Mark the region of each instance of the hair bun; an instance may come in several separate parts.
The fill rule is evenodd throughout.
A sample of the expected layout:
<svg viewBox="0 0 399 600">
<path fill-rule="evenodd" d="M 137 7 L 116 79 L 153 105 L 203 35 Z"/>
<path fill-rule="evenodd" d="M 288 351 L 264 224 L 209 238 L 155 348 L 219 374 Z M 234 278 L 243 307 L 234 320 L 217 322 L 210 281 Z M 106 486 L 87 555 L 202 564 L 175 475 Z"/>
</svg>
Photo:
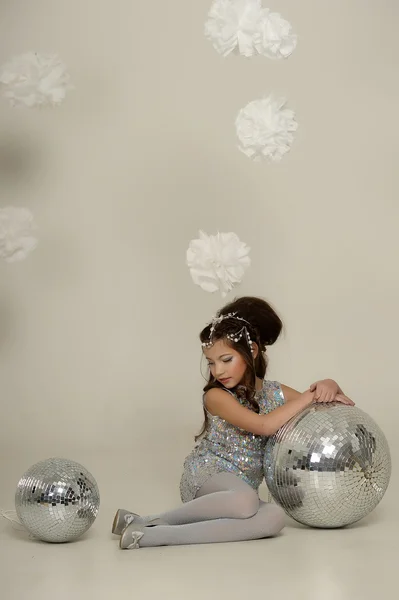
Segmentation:
<svg viewBox="0 0 399 600">
<path fill-rule="evenodd" d="M 237 315 L 248 321 L 256 331 L 258 333 L 262 351 L 265 351 L 266 347 L 274 344 L 280 335 L 283 327 L 283 323 L 278 315 L 268 302 L 260 298 L 254 297 L 240 297 L 225 306 L 218 312 L 218 316 L 236 311 Z"/>
</svg>

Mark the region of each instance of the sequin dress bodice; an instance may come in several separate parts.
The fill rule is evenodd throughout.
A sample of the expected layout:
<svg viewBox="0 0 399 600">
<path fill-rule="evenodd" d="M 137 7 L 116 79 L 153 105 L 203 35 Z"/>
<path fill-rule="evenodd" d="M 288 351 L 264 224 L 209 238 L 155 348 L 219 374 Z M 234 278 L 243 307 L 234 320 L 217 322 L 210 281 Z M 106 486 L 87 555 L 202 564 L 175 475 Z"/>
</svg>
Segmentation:
<svg viewBox="0 0 399 600">
<path fill-rule="evenodd" d="M 217 473 L 226 471 L 239 476 L 255 489 L 258 489 L 263 479 L 263 460 L 267 437 L 253 434 L 231 424 L 219 417 L 212 415 L 207 411 L 208 421 L 206 430 L 199 443 L 185 460 L 183 474 L 180 486 L 181 495 L 183 502 L 193 499 L 199 488 L 211 477 Z M 280 386 L 277 382 L 265 380 L 261 391 L 254 397 L 259 405 L 259 414 L 267 414 L 284 403 L 284 397 Z M 237 394 L 232 394 L 241 405 L 255 412 L 255 408 L 244 398 L 240 398 Z"/>
</svg>

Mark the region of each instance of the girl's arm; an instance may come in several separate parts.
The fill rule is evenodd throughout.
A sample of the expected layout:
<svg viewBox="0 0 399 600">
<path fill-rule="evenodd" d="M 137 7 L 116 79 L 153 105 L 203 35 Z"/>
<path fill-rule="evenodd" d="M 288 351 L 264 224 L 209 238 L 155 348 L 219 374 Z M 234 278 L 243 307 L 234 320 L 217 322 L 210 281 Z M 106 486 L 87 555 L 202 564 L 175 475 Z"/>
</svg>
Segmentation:
<svg viewBox="0 0 399 600">
<path fill-rule="evenodd" d="M 213 388 L 206 393 L 204 401 L 207 409 L 212 415 L 218 416 L 231 424 L 244 430 L 259 435 L 270 436 L 275 434 L 278 430 L 294 416 L 317 400 L 315 400 L 315 391 L 306 390 L 305 392 L 301 393 L 285 385 L 281 385 L 286 403 L 267 414 L 260 415 L 241 405 L 236 398 L 229 393 L 219 388 Z M 355 403 L 344 395 L 338 394 L 334 399 L 340 403 L 353 406 Z"/>
<path fill-rule="evenodd" d="M 231 424 L 244 430 L 259 435 L 270 436 L 277 432 L 280 428 L 294 416 L 313 402 L 314 398 L 314 393 L 308 390 L 301 394 L 296 391 L 296 396 L 291 398 L 289 402 L 275 409 L 268 414 L 262 415 L 256 413 L 244 407 L 229 393 L 223 390 L 217 388 L 213 388 L 205 394 L 204 402 L 207 409 L 212 415 L 218 416 Z M 282 386 L 283 392 L 286 386 Z"/>
<path fill-rule="evenodd" d="M 314 400 L 318 402 L 332 402 L 333 400 L 342 401 L 343 398 L 351 402 L 347 402 L 354 404 L 344 393 L 338 384 L 333 379 L 326 379 L 313 383 L 309 388 L 311 392 L 314 392 Z M 286 402 L 289 402 L 296 399 L 301 393 L 285 385 L 281 385 L 281 386 Z"/>
<path fill-rule="evenodd" d="M 302 396 L 300 392 L 292 388 L 285 385 L 281 384 L 281 387 L 284 397 L 286 403 L 288 402 L 295 401 L 298 397 Z"/>
</svg>

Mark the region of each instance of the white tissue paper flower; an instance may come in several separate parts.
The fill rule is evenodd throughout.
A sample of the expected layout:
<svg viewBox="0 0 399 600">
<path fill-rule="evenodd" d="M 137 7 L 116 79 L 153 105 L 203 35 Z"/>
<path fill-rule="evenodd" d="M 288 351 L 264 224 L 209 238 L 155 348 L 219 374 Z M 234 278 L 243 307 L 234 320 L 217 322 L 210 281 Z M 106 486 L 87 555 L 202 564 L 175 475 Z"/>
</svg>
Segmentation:
<svg viewBox="0 0 399 600">
<path fill-rule="evenodd" d="M 259 54 L 272 58 L 288 58 L 295 49 L 297 44 L 297 36 L 292 33 L 292 27 L 290 23 L 281 17 L 280 13 L 273 13 L 267 8 L 261 11 L 257 32 L 254 36 L 254 45 Z"/>
<path fill-rule="evenodd" d="M 9 263 L 20 261 L 26 258 L 30 252 L 36 248 L 38 242 L 36 237 L 34 237 L 33 232 L 36 227 L 33 220 L 33 216 L 28 209 L 9 206 L 4 208 L 0 209 L 0 257 Z"/>
<path fill-rule="evenodd" d="M 236 130 L 239 141 L 239 148 L 242 152 L 255 161 L 266 159 L 273 162 L 280 161 L 286 152 L 288 152 L 294 139 L 293 132 L 297 130 L 298 125 L 295 119 L 295 113 L 291 110 L 284 107 L 286 103 L 286 99 L 275 99 L 270 96 L 263 99 L 252 101 L 240 111 L 236 119 Z"/>
<path fill-rule="evenodd" d="M 212 293 L 220 290 L 223 297 L 237 285 L 241 282 L 246 269 L 250 266 L 251 262 L 249 255 L 250 248 L 238 238 L 236 233 L 217 233 L 217 235 L 208 235 L 200 230 L 200 237 L 191 241 L 187 251 L 186 260 L 189 267 L 192 280 L 205 291 Z"/>
<path fill-rule="evenodd" d="M 206 38 L 210 40 L 217 51 L 225 57 L 234 50 L 238 50 L 238 52 L 247 57 L 252 56 L 256 51 L 253 44 L 254 35 L 256 34 L 261 13 L 261 0 L 214 0 L 208 15 L 204 31 Z"/>
<path fill-rule="evenodd" d="M 29 108 L 60 104 L 65 98 L 67 91 L 73 87 L 69 84 L 70 78 L 65 65 L 56 54 L 41 54 L 33 52 L 29 52 L 15 57 L 0 68 L 0 82 L 5 86 L 4 95 L 13 106 L 23 106 Z"/>
</svg>

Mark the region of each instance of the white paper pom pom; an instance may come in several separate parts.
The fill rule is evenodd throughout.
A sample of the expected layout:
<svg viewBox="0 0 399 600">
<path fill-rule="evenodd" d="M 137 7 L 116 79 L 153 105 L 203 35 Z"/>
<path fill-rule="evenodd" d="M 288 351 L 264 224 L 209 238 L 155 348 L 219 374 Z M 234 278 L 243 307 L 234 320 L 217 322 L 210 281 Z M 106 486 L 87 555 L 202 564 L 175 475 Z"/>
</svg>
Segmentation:
<svg viewBox="0 0 399 600">
<path fill-rule="evenodd" d="M 293 111 L 284 107 L 286 99 L 275 99 L 270 96 L 263 99 L 252 101 L 240 111 L 236 119 L 236 130 L 239 141 L 239 149 L 249 157 L 256 161 L 267 159 L 274 162 L 279 161 L 290 148 L 294 138 L 293 132 L 297 130 L 298 125 L 295 120 L 295 115 Z"/>
<path fill-rule="evenodd" d="M 214 0 L 208 15 L 208 19 L 205 24 L 204 36 L 212 42 L 214 48 L 225 57 L 234 50 L 247 57 L 252 56 L 255 52 L 253 40 L 258 27 L 261 11 L 261 0 Z"/>
<path fill-rule="evenodd" d="M 297 46 L 297 36 L 292 33 L 292 27 L 290 23 L 282 18 L 279 13 L 273 13 L 267 8 L 261 11 L 257 32 L 254 36 L 254 45 L 259 54 L 272 58 L 288 58 Z"/>
<path fill-rule="evenodd" d="M 15 57 L 0 68 L 0 81 L 5 87 L 4 96 L 8 98 L 12 106 L 34 107 L 51 106 L 59 105 L 65 98 L 67 91 L 73 87 L 69 84 L 70 78 L 65 66 L 57 55 L 29 52 Z"/>
<path fill-rule="evenodd" d="M 31 234 L 36 229 L 31 212 L 27 209 L 10 206 L 0 209 L 0 257 L 9 263 L 20 261 L 26 258 L 30 252 L 36 248 L 38 242 L 36 237 Z"/>
<path fill-rule="evenodd" d="M 200 231 L 200 237 L 191 241 L 187 251 L 186 260 L 189 267 L 191 276 L 195 284 L 200 286 L 203 290 L 212 293 L 219 290 L 223 297 L 237 285 L 241 282 L 245 272 L 251 263 L 249 255 L 250 249 L 245 243 L 241 242 L 237 235 L 233 232 L 210 235 Z"/>
<path fill-rule="evenodd" d="M 269 8 L 262 9 L 261 0 L 214 0 L 208 15 L 204 31 L 205 35 L 212 43 L 215 49 L 225 57 L 234 50 L 246 57 L 250 57 L 257 53 L 261 54 L 270 58 L 287 58 L 295 49 L 297 42 L 297 36 L 292 33 L 292 27 L 290 23 L 281 17 L 280 13 L 272 13 Z"/>
</svg>

